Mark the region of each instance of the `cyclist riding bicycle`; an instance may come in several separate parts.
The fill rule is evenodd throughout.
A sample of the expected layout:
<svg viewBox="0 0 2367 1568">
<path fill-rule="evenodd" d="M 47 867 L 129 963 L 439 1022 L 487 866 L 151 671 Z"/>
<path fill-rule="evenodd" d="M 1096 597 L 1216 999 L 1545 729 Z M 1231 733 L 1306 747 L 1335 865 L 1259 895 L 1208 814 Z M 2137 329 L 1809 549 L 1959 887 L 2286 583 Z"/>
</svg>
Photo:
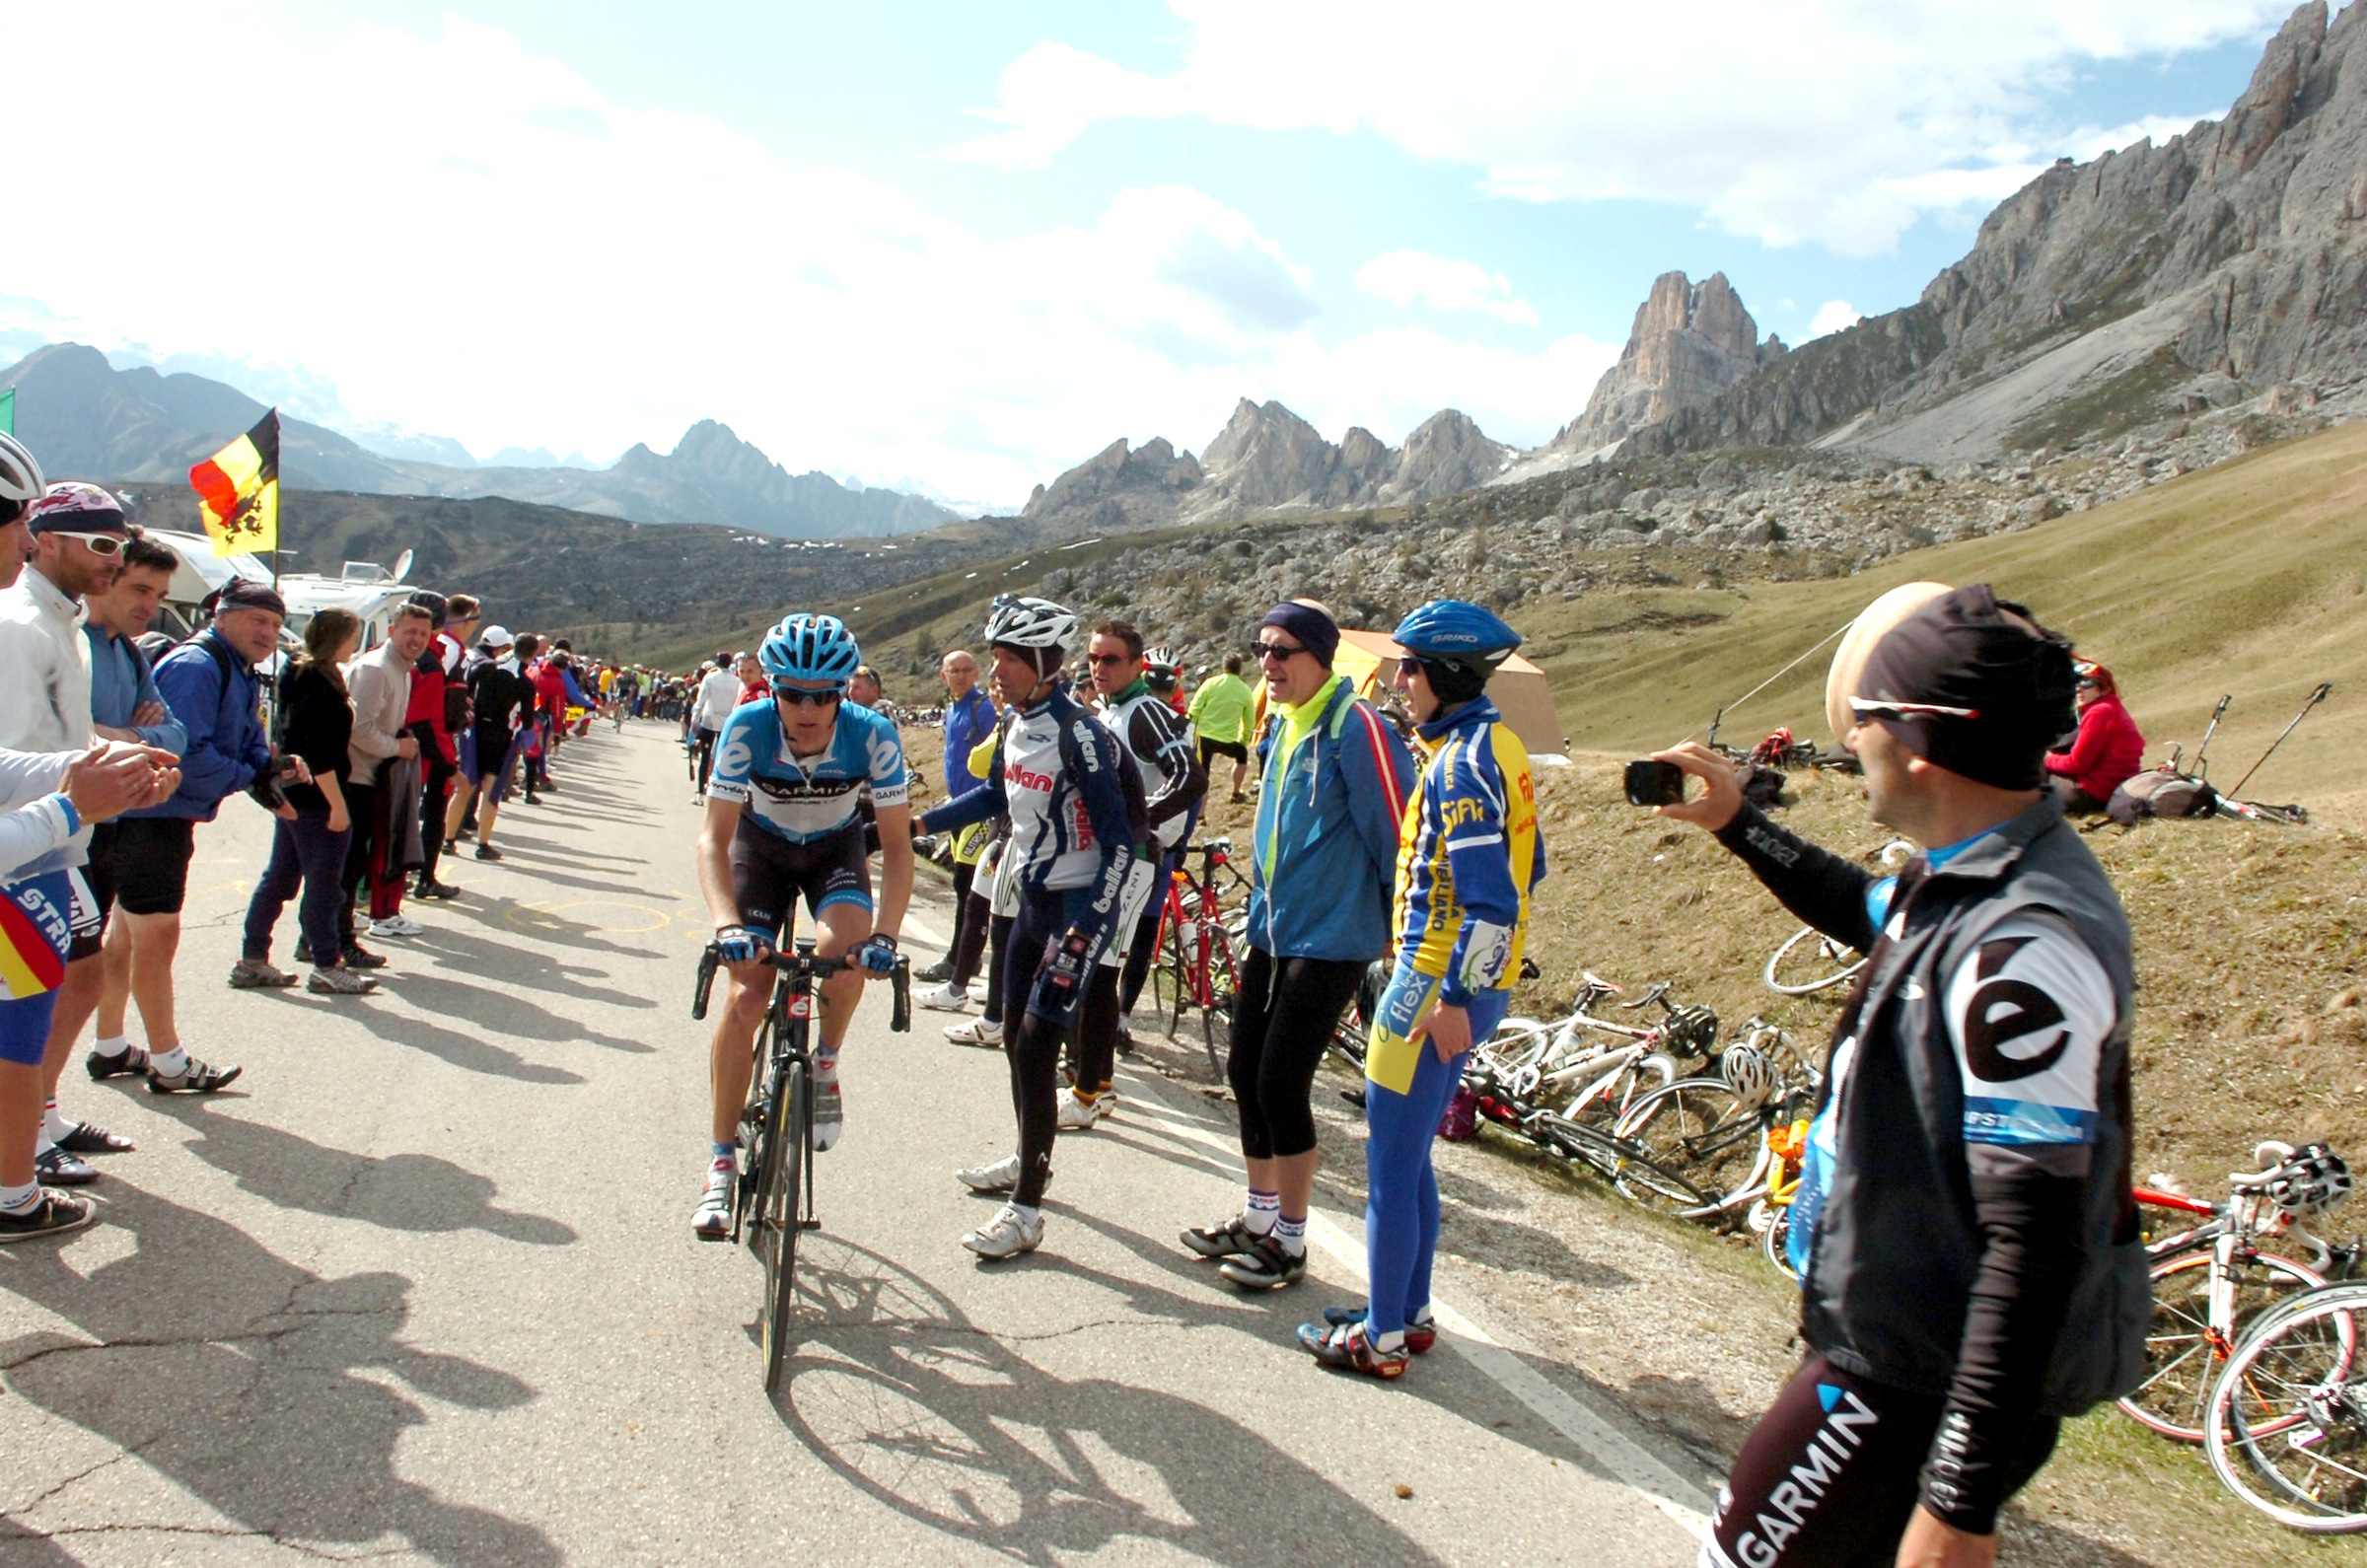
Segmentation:
<svg viewBox="0 0 2367 1568">
<path fill-rule="evenodd" d="M 1074 699 L 1060 673 L 1076 637 L 1076 619 L 1064 606 L 1030 596 L 996 600 L 985 626 L 995 676 L 1017 713 L 1003 733 L 985 786 L 924 814 L 913 825 L 919 831 L 942 832 L 1007 813 L 1013 823 L 1002 872 L 1017 885 L 1018 908 L 1001 974 L 1020 1150 L 1002 1160 L 957 1174 L 972 1190 L 1012 1194 L 993 1220 L 962 1237 L 963 1246 L 991 1260 L 1034 1250 L 1043 1236 L 1040 1206 L 1056 1136 L 1058 1057 L 1119 914 L 1121 893 L 1134 861 L 1136 829 L 1119 770 L 1128 766 L 1113 734 Z"/>
<path fill-rule="evenodd" d="M 897 732 L 890 720 L 844 701 L 846 681 L 861 661 L 856 641 L 835 616 L 795 613 L 768 632 L 757 657 L 774 694 L 733 710 L 718 741 L 698 849 L 698 872 L 728 978 L 728 995 L 711 1039 L 711 1164 L 692 1227 L 701 1240 L 729 1235 L 741 1117 L 753 1066 L 751 1049 L 771 990 L 772 971 L 763 962 L 779 944 L 802 896 L 819 931 L 818 957 L 853 954 L 860 965 L 821 983 L 823 1010 L 815 1058 L 814 1141 L 818 1152 L 834 1146 L 844 1119 L 836 1058 L 865 979 L 891 973 L 913 878 L 905 768 Z M 867 786 L 888 834 L 876 918 L 858 801 Z"/>
</svg>

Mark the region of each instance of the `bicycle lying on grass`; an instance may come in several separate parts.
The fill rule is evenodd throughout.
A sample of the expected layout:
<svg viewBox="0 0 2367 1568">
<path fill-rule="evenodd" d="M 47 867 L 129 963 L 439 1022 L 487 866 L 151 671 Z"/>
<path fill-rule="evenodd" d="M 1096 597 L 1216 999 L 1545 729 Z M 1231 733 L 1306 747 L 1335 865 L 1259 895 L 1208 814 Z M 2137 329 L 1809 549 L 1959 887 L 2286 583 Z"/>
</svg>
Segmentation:
<svg viewBox="0 0 2367 1568">
<path fill-rule="evenodd" d="M 785 1359 L 794 1297 L 797 1239 L 801 1231 L 818 1228 L 813 1195 L 813 1058 L 808 1045 L 817 982 L 855 967 L 852 958 L 817 958 L 813 939 L 798 938 L 792 954 L 771 953 L 764 962 L 777 971 L 766 1010 L 753 1040 L 754 1073 L 741 1120 L 746 1174 L 736 1188 L 730 1240 L 738 1242 L 744 1234 L 762 1266 L 764 1278 L 758 1319 L 765 1390 L 777 1393 Z M 907 1033 L 910 1026 L 909 960 L 899 956 L 890 977 L 893 996 L 891 1032 Z M 694 1021 L 706 1017 L 710 988 L 721 962 L 717 948 L 709 943 L 699 959 L 691 1010 Z"/>
</svg>

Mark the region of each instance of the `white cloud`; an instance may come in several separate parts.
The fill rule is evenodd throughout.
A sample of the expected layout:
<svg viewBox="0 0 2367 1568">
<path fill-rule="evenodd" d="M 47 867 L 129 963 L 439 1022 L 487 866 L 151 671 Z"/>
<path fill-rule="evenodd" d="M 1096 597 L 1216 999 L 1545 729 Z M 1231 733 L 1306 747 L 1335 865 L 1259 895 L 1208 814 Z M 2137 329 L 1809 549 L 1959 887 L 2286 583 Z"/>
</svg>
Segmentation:
<svg viewBox="0 0 2367 1568">
<path fill-rule="evenodd" d="M 452 436 L 480 454 L 512 446 L 613 454 L 639 440 L 663 450 L 695 419 L 719 417 L 786 465 L 888 478 L 921 474 L 943 495 L 1004 505 L 1122 432 L 1204 444 L 1241 394 L 1282 398 L 1335 428 L 1360 421 L 1393 438 L 1445 401 L 1459 401 L 1492 430 L 1540 440 L 1585 401 L 1593 347 L 1580 338 L 1532 352 L 1473 348 L 1437 333 L 1322 342 L 1315 278 L 1245 214 L 1201 190 L 1174 185 L 1120 189 L 1091 224 L 992 239 L 922 208 L 902 191 L 844 170 L 794 166 L 713 117 L 624 107 L 504 34 L 454 19 L 424 36 L 377 26 L 284 36 L 260 1 L 8 9 L 0 39 L 13 58 L 109 58 L 110 111 L 92 117 L 66 75 L 30 73 L 11 99 L 22 124 L 76 124 L 22 170 L 27 210 L 85 215 L 179 214 L 171 256 L 132 244 L 30 242 L 14 249 L 0 339 L 16 346 L 66 335 L 157 363 L 200 365 L 356 427 L 392 426 Z M 190 82 L 271 82 L 273 131 L 247 115 L 190 112 Z M 1504 312 L 1490 282 L 1473 307 Z"/>
<path fill-rule="evenodd" d="M 1666 6 L 1476 0 L 1446 13 L 1424 0 L 1303 0 L 1290 6 L 1227 0 L 1170 0 L 1188 32 L 1182 66 L 1168 75 L 1137 72 L 1061 43 L 1042 43 L 1013 62 L 985 118 L 1002 128 L 953 150 L 956 157 L 1039 167 L 1098 120 L 1195 114 L 1246 127 L 1371 131 L 1420 158 L 1475 165 L 1486 190 L 1530 201 L 1634 196 L 1694 205 L 1721 228 L 1780 246 L 1815 240 L 1850 255 L 1883 251 L 1921 214 L 2009 191 L 2034 172 L 2032 141 L 2048 141 L 2045 100 L 2093 62 L 2161 57 L 2256 35 L 2283 18 L 2290 0 L 1996 0 L 1974 7 L 1953 0 L 1703 0 L 1683 14 L 1684 47 L 1672 47 Z M 1967 168 L 1966 148 L 1999 149 Z"/>
<path fill-rule="evenodd" d="M 1810 340 L 1843 330 L 1862 320 L 1862 315 L 1848 301 L 1835 299 L 1827 302 L 1817 311 L 1810 323 L 1808 334 Z"/>
<path fill-rule="evenodd" d="M 1397 249 L 1373 258 L 1359 270 L 1354 281 L 1360 291 L 1402 307 L 1418 301 L 1442 312 L 1475 311 L 1501 320 L 1527 325 L 1539 325 L 1538 314 L 1526 300 L 1516 297 L 1505 274 L 1489 272 L 1474 262 L 1442 257 L 1416 249 Z"/>
</svg>

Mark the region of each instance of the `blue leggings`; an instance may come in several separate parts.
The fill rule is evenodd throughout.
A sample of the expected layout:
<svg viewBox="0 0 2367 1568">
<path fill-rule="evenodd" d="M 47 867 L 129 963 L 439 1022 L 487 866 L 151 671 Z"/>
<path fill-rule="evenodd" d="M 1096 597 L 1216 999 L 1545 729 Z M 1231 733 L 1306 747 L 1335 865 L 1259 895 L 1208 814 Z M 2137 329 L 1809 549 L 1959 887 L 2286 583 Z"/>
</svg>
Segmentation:
<svg viewBox="0 0 2367 1568">
<path fill-rule="evenodd" d="M 1366 1091 L 1368 1188 L 1366 1226 L 1369 1277 L 1369 1326 L 1374 1335 L 1404 1330 L 1412 1313 L 1429 1305 L 1432 1267 L 1440 1224 L 1440 1202 L 1432 1162 L 1432 1141 L 1461 1079 L 1468 1053 L 1442 1063 L 1426 1037 L 1416 1045 L 1404 1035 L 1440 982 L 1400 964 L 1383 997 L 1369 1035 Z M 1478 992 L 1468 1008 L 1473 1039 L 1484 1037 L 1500 1024 L 1510 1004 L 1508 990 Z"/>
</svg>

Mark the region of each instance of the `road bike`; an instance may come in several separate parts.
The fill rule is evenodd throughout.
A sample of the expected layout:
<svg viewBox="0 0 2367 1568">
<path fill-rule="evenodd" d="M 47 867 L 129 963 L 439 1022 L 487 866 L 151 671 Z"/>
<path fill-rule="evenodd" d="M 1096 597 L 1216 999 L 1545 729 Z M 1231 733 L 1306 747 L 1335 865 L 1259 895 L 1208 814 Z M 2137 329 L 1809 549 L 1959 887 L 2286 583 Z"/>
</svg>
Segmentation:
<svg viewBox="0 0 2367 1568">
<path fill-rule="evenodd" d="M 1249 886 L 1233 865 L 1231 839 L 1217 838 L 1186 847 L 1164 892 L 1153 980 L 1154 1003 L 1167 1018 L 1166 1035 L 1173 1040 L 1179 1033 L 1185 1011 L 1197 1009 L 1213 1076 L 1221 1081 L 1224 1075 L 1223 1049 L 1228 1047 L 1238 976 L 1235 943 L 1246 927 L 1246 902 L 1231 916 L 1223 908 L 1220 875 L 1238 891 Z M 1189 866 L 1195 854 L 1201 862 L 1196 877 Z"/>
<path fill-rule="evenodd" d="M 1811 926 L 1803 926 L 1776 949 L 1761 971 L 1765 985 L 1782 995 L 1809 995 L 1852 979 L 1863 965 L 1865 957 L 1847 944 Z M 1894 839 L 1877 852 L 1880 865 L 1895 870 L 1911 856 L 1914 846 L 1902 839 Z"/>
<path fill-rule="evenodd" d="M 752 1045 L 755 1069 L 741 1119 L 746 1174 L 736 1186 L 730 1240 L 746 1238 L 764 1270 L 758 1323 L 766 1393 L 777 1393 L 785 1362 L 794 1298 L 797 1240 L 802 1231 L 819 1228 L 813 1198 L 813 1059 L 809 1045 L 816 982 L 858 966 L 851 958 L 817 958 L 813 939 L 797 938 L 790 953 L 773 952 L 763 961 L 777 971 L 768 1004 Z M 893 998 L 890 1031 L 906 1033 L 910 1026 L 909 960 L 899 955 L 890 976 Z M 715 944 L 708 944 L 699 961 L 691 1011 L 694 1021 L 705 1018 L 711 985 L 722 959 Z"/>
<path fill-rule="evenodd" d="M 1722 1227 L 1742 1220 L 1782 1173 L 1781 1155 L 1770 1134 L 1803 1119 L 1814 1105 L 1821 1075 L 1784 1031 L 1756 1018 L 1745 1026 L 1743 1036 L 1721 1054 L 1718 1075 L 1684 1078 L 1648 1092 L 1616 1117 L 1614 1132 L 1642 1146 L 1658 1164 L 1683 1175 L 1707 1196 L 1704 1205 L 1683 1216 Z M 1745 1052 L 1756 1058 L 1759 1071 L 1741 1071 Z"/>
<path fill-rule="evenodd" d="M 2313 1534 L 2367 1533 L 2367 1370 L 2358 1354 L 2363 1317 L 2367 1317 L 2367 1282 L 2349 1280 L 2292 1296 L 2257 1318 L 2213 1385 L 2204 1416 L 2206 1454 L 2214 1473 L 2237 1497 L 2290 1529 Z"/>
<path fill-rule="evenodd" d="M 2179 1442 L 2204 1443 L 2209 1400 L 2237 1343 L 2260 1313 L 2328 1282 L 2318 1267 L 2261 1249 L 2262 1239 L 2285 1236 L 2313 1253 L 2313 1262 L 2331 1258 L 2332 1250 L 2301 1228 L 2263 1193 L 2293 1150 L 2282 1143 L 2262 1143 L 2257 1157 L 2270 1169 L 2230 1175 L 2230 1197 L 2218 1204 L 2145 1186 L 2134 1189 L 2138 1204 L 2195 1222 L 2147 1242 L 2154 1302 L 2147 1337 L 2147 1370 L 2144 1382 L 2117 1402 L 2122 1411 L 2152 1430 Z"/>
</svg>

